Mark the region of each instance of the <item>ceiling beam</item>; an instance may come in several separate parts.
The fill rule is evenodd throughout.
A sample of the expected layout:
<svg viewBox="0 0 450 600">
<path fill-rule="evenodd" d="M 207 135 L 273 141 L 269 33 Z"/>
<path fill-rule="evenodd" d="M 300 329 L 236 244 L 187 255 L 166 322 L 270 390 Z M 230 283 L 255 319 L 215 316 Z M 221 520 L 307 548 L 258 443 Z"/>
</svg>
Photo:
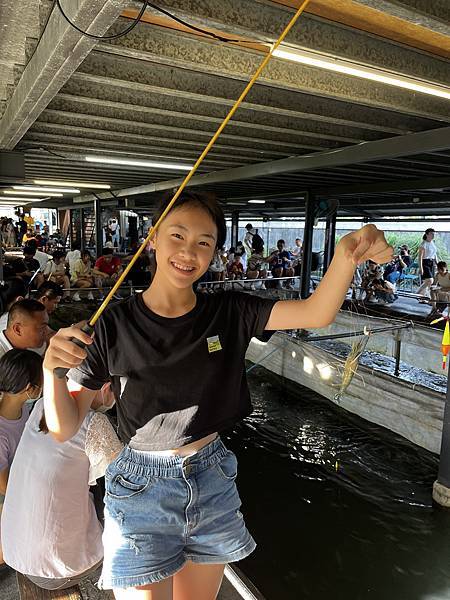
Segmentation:
<svg viewBox="0 0 450 600">
<path fill-rule="evenodd" d="M 202 80 L 220 77 L 242 82 L 249 80 L 261 62 L 263 56 L 258 52 L 221 44 L 148 25 L 140 25 L 130 35 L 113 43 L 101 43 L 82 65 L 82 72 L 98 73 L 126 80 L 157 83 L 158 71 L 153 64 L 178 69 L 175 81 L 172 73 L 169 87 L 195 91 L 203 89 L 197 85 Z M 371 107 L 379 108 L 436 120 L 450 121 L 448 102 L 444 99 L 422 94 L 417 94 L 392 86 L 358 78 L 356 85 L 354 77 L 277 58 L 273 58 L 265 68 L 259 79 L 258 85 L 266 85 L 291 91 L 311 94 Z M 427 80 L 438 82 L 448 77 L 448 63 L 441 59 L 434 75 L 429 71 Z M 378 67 L 386 70 L 387 66 L 382 63 L 389 60 L 383 53 L 379 58 Z M 411 66 L 406 67 L 395 70 L 407 75 L 411 73 Z M 142 63 L 152 63 L 152 69 L 143 69 Z M 402 54 L 389 47 L 390 54 Z M 213 95 L 217 89 L 217 83 L 210 89 Z M 221 87 L 228 85 L 222 78 Z"/>
<path fill-rule="evenodd" d="M 373 66 L 406 74 L 414 74 L 418 78 L 439 81 L 446 85 L 448 81 L 445 65 L 446 61 L 401 45 L 374 35 L 370 36 L 356 29 L 304 13 L 284 43 L 295 48 L 307 49 Z M 269 43 L 275 42 L 291 17 L 295 9 L 264 1 L 256 2 L 242 2 L 242 0 L 210 0 L 206 3 L 195 0 L 159 0 L 158 5 L 175 15 L 201 28 L 211 28 L 221 31 L 231 37 L 237 36 L 248 40 Z M 145 13 L 161 16 L 160 12 L 150 6 Z M 128 44 L 127 40 L 119 40 L 119 45 Z M 392 8 L 395 2 L 388 1 Z M 197 42 L 202 39 L 197 36 Z M 134 34 L 140 35 L 134 30 Z"/>
<path fill-rule="evenodd" d="M 0 148 L 12 150 L 31 125 L 96 44 L 96 40 L 83 36 L 70 26 L 55 6 L 33 56 L 25 68 L 0 121 Z M 103 35 L 114 22 L 128 3 L 124 0 L 80 0 L 75 3 L 66 3 L 66 9 L 71 19 L 82 29 L 96 35 Z"/>
<path fill-rule="evenodd" d="M 432 2 L 425 0 L 352 0 L 358 4 L 363 5 L 376 10 L 408 22 L 447 36 L 449 36 L 450 6 L 446 0 L 435 0 Z"/>
<path fill-rule="evenodd" d="M 300 157 L 294 157 L 194 176 L 188 186 L 208 186 L 236 181 L 258 178 L 287 173 L 296 173 L 318 169 L 357 164 L 441 150 L 450 148 L 450 127 L 411 134 L 334 150 Z M 172 179 L 154 184 L 121 190 L 118 195 L 125 196 L 146 193 L 153 193 L 178 187 L 184 179 Z"/>
<path fill-rule="evenodd" d="M 412 179 L 400 181 L 366 184 L 360 184 L 349 186 L 342 186 L 326 188 L 320 188 L 314 191 L 316 194 L 322 196 L 334 196 L 358 194 L 371 193 L 377 193 L 403 191 L 412 191 L 450 188 L 450 168 L 449 175 L 442 177 L 432 177 L 420 179 Z"/>
</svg>

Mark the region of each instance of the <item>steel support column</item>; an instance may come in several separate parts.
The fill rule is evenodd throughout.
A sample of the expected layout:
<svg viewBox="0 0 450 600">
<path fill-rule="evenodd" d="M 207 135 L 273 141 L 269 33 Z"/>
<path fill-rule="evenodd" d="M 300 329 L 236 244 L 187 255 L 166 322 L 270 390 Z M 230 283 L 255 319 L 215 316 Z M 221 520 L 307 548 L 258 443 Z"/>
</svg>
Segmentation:
<svg viewBox="0 0 450 600">
<path fill-rule="evenodd" d="M 323 272 L 324 276 L 329 266 L 334 255 L 335 245 L 336 228 L 336 224 L 337 212 L 334 212 L 333 214 L 327 217 L 326 221 L 325 240 L 324 255 Z"/>
<path fill-rule="evenodd" d="M 443 421 L 439 467 L 437 480 L 433 487 L 433 499 L 440 504 L 450 509 L 450 368 L 448 368 L 447 387 L 446 398 Z"/>
<path fill-rule="evenodd" d="M 236 248 L 238 240 L 239 232 L 239 211 L 232 211 L 231 216 L 231 246 Z"/>
<path fill-rule="evenodd" d="M 94 202 L 95 224 L 95 242 L 96 256 L 97 258 L 102 255 L 103 249 L 103 236 L 101 214 L 101 200 L 97 197 Z"/>
<path fill-rule="evenodd" d="M 314 227 L 314 218 L 315 196 L 307 192 L 305 203 L 305 220 L 302 259 L 301 266 L 300 297 L 305 300 L 310 294 L 311 270 L 313 233 Z"/>
<path fill-rule="evenodd" d="M 80 246 L 80 250 L 83 251 L 85 250 L 87 241 L 85 238 L 85 218 L 84 209 L 85 208 L 81 207 L 80 212 L 80 225 L 81 233 Z"/>
</svg>

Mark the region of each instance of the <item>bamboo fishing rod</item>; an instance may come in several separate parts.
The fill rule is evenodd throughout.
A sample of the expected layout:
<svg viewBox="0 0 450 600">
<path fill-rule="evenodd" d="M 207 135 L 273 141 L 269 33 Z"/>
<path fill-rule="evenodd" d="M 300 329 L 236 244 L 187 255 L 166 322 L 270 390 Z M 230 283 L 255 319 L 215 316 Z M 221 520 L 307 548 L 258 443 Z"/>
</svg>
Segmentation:
<svg viewBox="0 0 450 600">
<path fill-rule="evenodd" d="M 191 169 L 156 223 L 150 229 L 147 236 L 132 259 L 106 297 L 98 309 L 86 325 L 83 326 L 82 330 L 91 335 L 95 324 L 107 307 L 110 301 L 147 245 L 152 239 L 163 220 L 167 215 L 209 152 L 218 138 L 241 104 L 259 77 L 261 73 L 272 57 L 275 50 L 279 47 L 308 5 L 311 0 L 304 0 L 266 56 L 263 60 L 239 97 Z M 56 375 L 61 378 L 66 375 L 67 369 L 55 369 Z M 78 340 L 72 340 L 79 345 L 85 346 Z"/>
</svg>

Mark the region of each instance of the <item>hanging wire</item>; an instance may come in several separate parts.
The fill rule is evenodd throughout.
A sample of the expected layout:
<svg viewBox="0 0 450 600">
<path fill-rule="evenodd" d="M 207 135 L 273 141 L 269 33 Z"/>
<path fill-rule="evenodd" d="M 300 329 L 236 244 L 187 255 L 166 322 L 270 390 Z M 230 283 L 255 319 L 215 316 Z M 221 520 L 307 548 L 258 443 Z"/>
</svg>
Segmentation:
<svg viewBox="0 0 450 600">
<path fill-rule="evenodd" d="M 202 34 L 213 38 L 223 42 L 230 43 L 255 43 L 255 40 L 232 39 L 222 36 L 210 31 L 201 28 L 191 24 L 176 16 L 165 9 L 160 7 L 155 4 L 148 2 L 148 6 L 161 13 L 178 23 L 192 30 Z"/>
<path fill-rule="evenodd" d="M 145 12 L 146 9 L 149 4 L 147 0 L 144 0 L 143 6 L 138 15 L 131 25 L 118 34 L 107 36 L 99 36 L 91 34 L 83 30 L 70 20 L 63 9 L 60 0 L 56 0 L 56 5 L 61 13 L 64 19 L 68 22 L 70 26 L 83 35 L 90 38 L 98 40 L 111 40 L 120 38 L 126 35 L 132 31 L 137 25 L 140 21 Z"/>
</svg>

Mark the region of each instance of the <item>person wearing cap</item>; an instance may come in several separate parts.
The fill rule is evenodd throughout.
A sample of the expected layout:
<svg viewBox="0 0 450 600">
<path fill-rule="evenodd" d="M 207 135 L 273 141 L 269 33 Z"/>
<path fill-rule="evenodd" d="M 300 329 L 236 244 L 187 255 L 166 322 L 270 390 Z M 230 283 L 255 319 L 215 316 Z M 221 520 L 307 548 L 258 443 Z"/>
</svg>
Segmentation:
<svg viewBox="0 0 450 600">
<path fill-rule="evenodd" d="M 418 261 L 422 283 L 417 292 L 417 294 L 422 295 L 429 299 L 431 298 L 431 285 L 433 284 L 434 274 L 434 267 L 438 260 L 437 248 L 434 242 L 435 232 L 434 228 L 427 228 L 423 236 L 423 240 L 419 247 Z M 424 303 L 428 303 L 428 299 L 423 299 L 418 301 Z"/>
</svg>

